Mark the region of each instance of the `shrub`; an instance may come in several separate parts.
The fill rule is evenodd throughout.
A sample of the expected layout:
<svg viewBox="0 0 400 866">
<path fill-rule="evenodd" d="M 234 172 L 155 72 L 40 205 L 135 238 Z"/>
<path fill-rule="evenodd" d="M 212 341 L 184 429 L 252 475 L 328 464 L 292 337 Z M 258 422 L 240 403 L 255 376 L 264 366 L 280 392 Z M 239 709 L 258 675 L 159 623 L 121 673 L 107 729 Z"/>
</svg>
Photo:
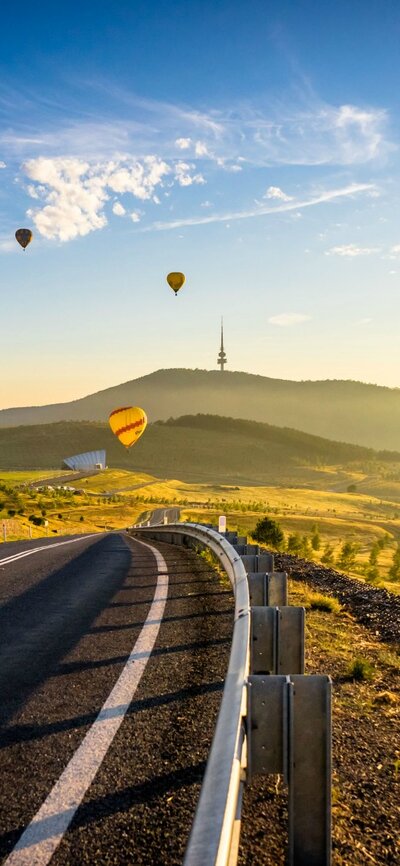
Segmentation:
<svg viewBox="0 0 400 866">
<path fill-rule="evenodd" d="M 34 515 L 30 515 L 28 519 L 32 523 L 37 526 L 41 526 L 45 524 L 45 521 L 43 517 L 39 517 Z"/>
<path fill-rule="evenodd" d="M 14 517 L 16 513 L 16 510 L 14 509 L 8 509 L 8 513 L 9 517 Z"/>
<path fill-rule="evenodd" d="M 371 681 L 374 676 L 374 671 L 373 667 L 369 661 L 358 656 L 349 666 L 347 672 L 348 679 L 359 682 L 364 681 Z"/>
<path fill-rule="evenodd" d="M 356 492 L 357 488 L 356 489 L 356 484 L 352 483 L 353 484 L 348 485 L 347 490 L 347 492 L 352 493 Z"/>
<path fill-rule="evenodd" d="M 341 609 L 339 602 L 336 598 L 317 593 L 313 593 L 310 598 L 309 604 L 310 610 L 317 610 L 332 613 L 339 613 Z"/>
<path fill-rule="evenodd" d="M 283 531 L 277 522 L 265 516 L 258 521 L 254 530 L 252 533 L 252 537 L 258 542 L 267 544 L 279 550 L 283 549 L 285 540 Z"/>
</svg>

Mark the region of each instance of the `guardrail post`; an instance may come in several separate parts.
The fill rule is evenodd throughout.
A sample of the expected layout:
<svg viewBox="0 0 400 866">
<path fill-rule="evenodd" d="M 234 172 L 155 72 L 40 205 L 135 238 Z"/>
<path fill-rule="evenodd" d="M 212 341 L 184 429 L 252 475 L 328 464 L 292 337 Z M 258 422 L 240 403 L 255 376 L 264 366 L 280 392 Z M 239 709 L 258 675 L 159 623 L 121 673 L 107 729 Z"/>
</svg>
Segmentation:
<svg viewBox="0 0 400 866">
<path fill-rule="evenodd" d="M 305 610 L 301 607 L 283 607 L 253 606 L 251 610 L 251 670 L 253 674 L 304 674 L 304 644 Z"/>
<path fill-rule="evenodd" d="M 240 553 L 240 549 L 238 551 L 241 556 L 245 569 L 247 573 L 257 573 L 261 572 L 268 573 L 274 571 L 274 556 L 271 554 L 250 554 Z"/>
<path fill-rule="evenodd" d="M 261 606 L 266 605 L 274 607 L 288 605 L 287 572 L 274 572 L 265 574 L 260 572 L 250 572 L 248 576 L 250 603 L 255 606 Z"/>
<path fill-rule="evenodd" d="M 305 609 L 302 607 L 287 606 L 277 608 L 277 644 L 278 648 L 277 657 L 277 674 L 304 674 L 305 660 L 304 662 L 305 650 Z"/>
<path fill-rule="evenodd" d="M 289 716 L 290 724 L 288 769 L 289 787 L 289 863 L 295 866 L 319 866 L 330 863 L 331 849 L 331 682 L 330 677 L 318 675 L 306 676 L 292 676 L 289 697 Z"/>
<path fill-rule="evenodd" d="M 283 774 L 289 789 L 289 831 L 288 866 L 331 866 L 331 677 L 320 675 L 267 676 L 257 675 L 248 678 L 248 728 L 249 782 L 255 774 Z"/>
<path fill-rule="evenodd" d="M 267 575 L 262 573 L 249 573 L 248 578 L 250 601 L 251 606 L 265 606 L 267 603 L 267 594 L 266 589 L 267 579 Z"/>
<path fill-rule="evenodd" d="M 267 590 L 266 594 L 267 598 L 267 604 L 271 606 L 288 606 L 288 581 L 286 572 L 271 572 L 267 574 Z"/>
</svg>

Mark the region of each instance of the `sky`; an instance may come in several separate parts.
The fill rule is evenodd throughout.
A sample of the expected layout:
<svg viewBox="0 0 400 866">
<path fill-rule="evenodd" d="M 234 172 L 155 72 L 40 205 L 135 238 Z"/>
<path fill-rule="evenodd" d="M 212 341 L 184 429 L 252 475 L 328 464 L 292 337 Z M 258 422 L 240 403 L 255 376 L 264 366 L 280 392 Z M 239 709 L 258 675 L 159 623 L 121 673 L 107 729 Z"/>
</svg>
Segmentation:
<svg viewBox="0 0 400 866">
<path fill-rule="evenodd" d="M 400 120 L 400 6 L 397 0 L 227 0 L 98 2 L 44 3 L 3 8 L 0 38 L 0 250 L 1 348 L 0 407 L 67 401 L 166 367 L 216 369 L 221 315 L 224 319 L 227 368 L 283 379 L 352 379 L 400 388 L 400 211 L 399 142 Z M 176 299 L 164 280 L 168 271 L 184 271 L 187 281 Z M 13 236 L 18 227 L 32 228 L 34 240 L 24 253 Z"/>
</svg>

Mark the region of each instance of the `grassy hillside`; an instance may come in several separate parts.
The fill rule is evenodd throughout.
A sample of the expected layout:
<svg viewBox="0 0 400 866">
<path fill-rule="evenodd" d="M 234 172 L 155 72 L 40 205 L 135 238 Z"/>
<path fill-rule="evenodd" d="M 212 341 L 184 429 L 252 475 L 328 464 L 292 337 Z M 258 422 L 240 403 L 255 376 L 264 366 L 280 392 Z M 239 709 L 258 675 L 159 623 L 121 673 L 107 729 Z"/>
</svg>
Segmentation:
<svg viewBox="0 0 400 866">
<path fill-rule="evenodd" d="M 382 584 L 392 591 L 400 593 L 400 573 L 391 576 L 390 571 L 400 538 L 400 509 L 397 503 L 363 494 L 289 487 L 229 484 L 214 482 L 186 482 L 175 479 L 161 479 L 148 474 L 121 469 L 109 469 L 72 483 L 75 490 L 54 488 L 52 477 L 39 490 L 26 485 L 30 481 L 36 481 L 37 473 L 0 471 L 0 526 L 5 527 L 7 540 L 91 531 L 125 527 L 142 518 L 154 509 L 176 506 L 180 507 L 182 519 L 216 523 L 220 514 L 226 514 L 229 527 L 238 529 L 240 534 L 251 535 L 258 519 L 267 513 L 278 521 L 284 532 L 286 547 L 297 538 L 297 550 L 308 559 L 324 562 L 329 550 L 329 561 L 350 575 L 378 585 Z M 354 554 L 351 562 L 343 563 L 342 556 L 344 544 L 351 544 Z"/>
<path fill-rule="evenodd" d="M 105 421 L 113 408 L 126 405 L 140 405 L 145 409 L 151 421 L 163 420 L 188 414 L 207 413 L 266 422 L 288 427 L 325 437 L 382 449 L 400 450 L 400 390 L 349 381 L 313 381 L 298 382 L 273 379 L 239 372 L 173 369 L 162 370 L 68 403 L 45 406 L 9 409 L 0 411 L 0 427 L 49 423 L 65 420 Z"/>
<path fill-rule="evenodd" d="M 149 425 L 146 433 L 129 453 L 119 443 L 106 425 L 92 422 L 62 422 L 55 424 L 19 427 L 0 430 L 0 469 L 57 469 L 65 456 L 88 450 L 106 448 L 108 466 L 131 469 L 159 476 L 194 481 L 208 480 L 252 484 L 270 484 L 308 486 L 323 489 L 344 489 L 351 481 L 360 482 L 368 475 L 400 477 L 400 454 L 377 453 L 370 449 L 327 440 L 293 430 L 280 428 L 265 424 L 207 415 L 209 416 L 191 416 Z"/>
</svg>

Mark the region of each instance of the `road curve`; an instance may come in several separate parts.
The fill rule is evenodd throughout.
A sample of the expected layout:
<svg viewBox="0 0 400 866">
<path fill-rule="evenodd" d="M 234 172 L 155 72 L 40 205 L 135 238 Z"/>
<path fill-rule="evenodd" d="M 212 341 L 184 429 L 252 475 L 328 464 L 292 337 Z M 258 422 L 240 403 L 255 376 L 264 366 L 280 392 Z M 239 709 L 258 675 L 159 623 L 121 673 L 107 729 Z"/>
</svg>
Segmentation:
<svg viewBox="0 0 400 866">
<path fill-rule="evenodd" d="M 0 610 L 0 686 L 5 697 L 1 708 L 3 723 L 0 744 L 0 861 L 11 866 L 57 864 L 181 864 L 216 718 L 230 646 L 233 604 L 230 591 L 193 553 L 157 543 L 160 555 L 122 533 L 111 533 L 48 549 L 0 567 L 0 590 L 7 584 Z M 131 673 L 141 665 L 142 669 L 131 700 Z M 89 763 L 93 771 L 86 785 L 81 781 Z M 156 642 L 152 651 L 146 642 L 151 631 Z M 109 743 L 104 740 L 105 730 L 113 732 Z M 55 797 L 63 783 L 62 797 Z"/>
</svg>

